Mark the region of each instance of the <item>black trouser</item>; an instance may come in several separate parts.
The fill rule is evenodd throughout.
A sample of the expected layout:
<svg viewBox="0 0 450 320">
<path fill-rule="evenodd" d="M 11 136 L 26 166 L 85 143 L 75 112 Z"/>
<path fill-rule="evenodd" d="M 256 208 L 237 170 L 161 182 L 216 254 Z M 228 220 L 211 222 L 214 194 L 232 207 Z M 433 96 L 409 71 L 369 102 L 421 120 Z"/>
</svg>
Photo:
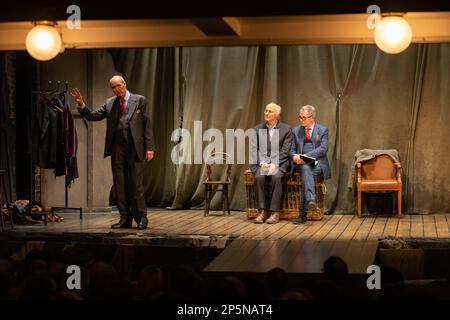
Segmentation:
<svg viewBox="0 0 450 320">
<path fill-rule="evenodd" d="M 138 223 L 142 217 L 146 217 L 147 210 L 144 193 L 143 178 L 143 168 L 144 162 L 136 161 L 136 152 L 132 142 L 128 143 L 125 140 L 123 144 L 113 144 L 111 160 L 114 187 L 115 189 L 117 206 L 119 210 L 121 219 L 126 219 L 130 222 L 133 216 Z"/>
<path fill-rule="evenodd" d="M 267 209 L 273 211 L 281 211 L 282 205 L 282 179 L 284 174 L 280 170 L 275 174 L 271 176 L 263 175 L 262 176 L 260 167 L 254 175 L 254 183 L 256 203 L 258 209 Z M 265 189 L 266 179 L 270 179 L 270 190 L 267 191 L 269 195 L 270 203 L 266 205 L 266 194 Z"/>
</svg>

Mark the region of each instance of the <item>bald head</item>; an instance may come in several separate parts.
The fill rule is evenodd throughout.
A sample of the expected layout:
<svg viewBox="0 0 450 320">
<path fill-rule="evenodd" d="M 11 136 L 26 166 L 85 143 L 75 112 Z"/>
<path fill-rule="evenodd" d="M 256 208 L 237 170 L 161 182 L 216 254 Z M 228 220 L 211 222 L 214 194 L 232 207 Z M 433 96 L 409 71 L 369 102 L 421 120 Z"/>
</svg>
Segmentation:
<svg viewBox="0 0 450 320">
<path fill-rule="evenodd" d="M 126 83 L 123 77 L 119 75 L 114 75 L 110 80 L 110 84 L 111 88 L 116 96 L 121 97 L 125 97 L 127 89 Z"/>
<path fill-rule="evenodd" d="M 114 82 L 117 82 L 118 81 L 122 83 L 126 84 L 126 83 L 123 77 L 119 75 L 117 75 L 113 76 L 110 80 L 110 84 Z"/>
</svg>

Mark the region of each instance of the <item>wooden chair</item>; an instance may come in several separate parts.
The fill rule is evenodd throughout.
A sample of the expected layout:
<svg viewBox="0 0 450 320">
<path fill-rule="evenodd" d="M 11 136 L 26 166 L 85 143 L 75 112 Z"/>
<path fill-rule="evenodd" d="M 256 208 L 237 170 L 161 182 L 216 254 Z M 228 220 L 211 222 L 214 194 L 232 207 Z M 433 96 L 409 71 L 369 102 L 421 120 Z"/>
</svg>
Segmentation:
<svg viewBox="0 0 450 320">
<path fill-rule="evenodd" d="M 230 174 L 231 176 L 232 159 L 230 155 L 226 153 L 222 152 L 217 152 L 210 155 L 206 161 L 207 177 L 203 183 L 205 187 L 205 207 L 204 216 L 207 216 L 209 213 L 211 200 L 216 191 L 222 191 L 222 209 L 224 215 L 226 210 L 230 215 L 229 190 L 229 185 L 231 185 Z M 223 173 L 223 168 L 224 164 L 226 166 L 225 171 L 225 176 Z"/>
<path fill-rule="evenodd" d="M 402 213 L 402 190 L 401 167 L 400 163 L 395 163 L 393 159 L 387 155 L 383 154 L 377 156 L 373 159 L 356 164 L 357 184 L 357 213 L 359 218 L 361 218 L 362 210 L 362 193 L 393 193 L 393 206 L 395 209 L 395 202 L 397 197 L 397 214 L 399 218 Z"/>
</svg>

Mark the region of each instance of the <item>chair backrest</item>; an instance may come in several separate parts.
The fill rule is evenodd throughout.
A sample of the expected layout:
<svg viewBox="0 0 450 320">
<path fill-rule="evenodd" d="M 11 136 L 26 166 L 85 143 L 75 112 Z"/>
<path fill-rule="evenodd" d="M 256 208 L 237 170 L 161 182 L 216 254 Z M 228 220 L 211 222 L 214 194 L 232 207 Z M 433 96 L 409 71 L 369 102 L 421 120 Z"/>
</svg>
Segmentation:
<svg viewBox="0 0 450 320">
<path fill-rule="evenodd" d="M 393 159 L 387 155 L 383 154 L 379 155 L 372 159 L 367 161 L 361 162 L 361 174 L 362 178 L 369 179 L 396 179 L 396 170 Z"/>
<path fill-rule="evenodd" d="M 220 180 L 223 175 L 224 167 L 225 165 L 225 181 L 229 181 L 230 179 L 232 163 L 232 158 L 228 153 L 222 152 L 215 152 L 208 157 L 206 161 L 207 177 L 207 181 L 216 181 Z"/>
</svg>

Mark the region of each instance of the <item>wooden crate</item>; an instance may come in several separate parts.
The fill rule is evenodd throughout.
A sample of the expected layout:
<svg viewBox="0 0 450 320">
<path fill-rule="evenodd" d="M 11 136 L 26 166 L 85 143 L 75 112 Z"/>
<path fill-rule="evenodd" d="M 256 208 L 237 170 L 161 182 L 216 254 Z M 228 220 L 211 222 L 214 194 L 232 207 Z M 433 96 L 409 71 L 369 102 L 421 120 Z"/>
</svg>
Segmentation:
<svg viewBox="0 0 450 320">
<path fill-rule="evenodd" d="M 298 217 L 302 194 L 301 193 L 301 173 L 295 173 L 291 176 L 288 176 L 283 179 L 283 187 L 282 204 L 283 208 L 280 214 L 280 219 L 293 219 Z M 248 219 L 252 219 L 258 217 L 258 210 L 256 206 L 254 187 L 254 176 L 250 169 L 244 172 L 244 179 L 246 187 L 246 196 L 247 202 L 246 211 Z M 324 186 L 323 179 L 319 179 L 316 183 L 316 197 L 317 209 L 313 211 L 307 211 L 307 220 L 322 220 L 324 213 L 323 205 L 324 195 Z"/>
</svg>

